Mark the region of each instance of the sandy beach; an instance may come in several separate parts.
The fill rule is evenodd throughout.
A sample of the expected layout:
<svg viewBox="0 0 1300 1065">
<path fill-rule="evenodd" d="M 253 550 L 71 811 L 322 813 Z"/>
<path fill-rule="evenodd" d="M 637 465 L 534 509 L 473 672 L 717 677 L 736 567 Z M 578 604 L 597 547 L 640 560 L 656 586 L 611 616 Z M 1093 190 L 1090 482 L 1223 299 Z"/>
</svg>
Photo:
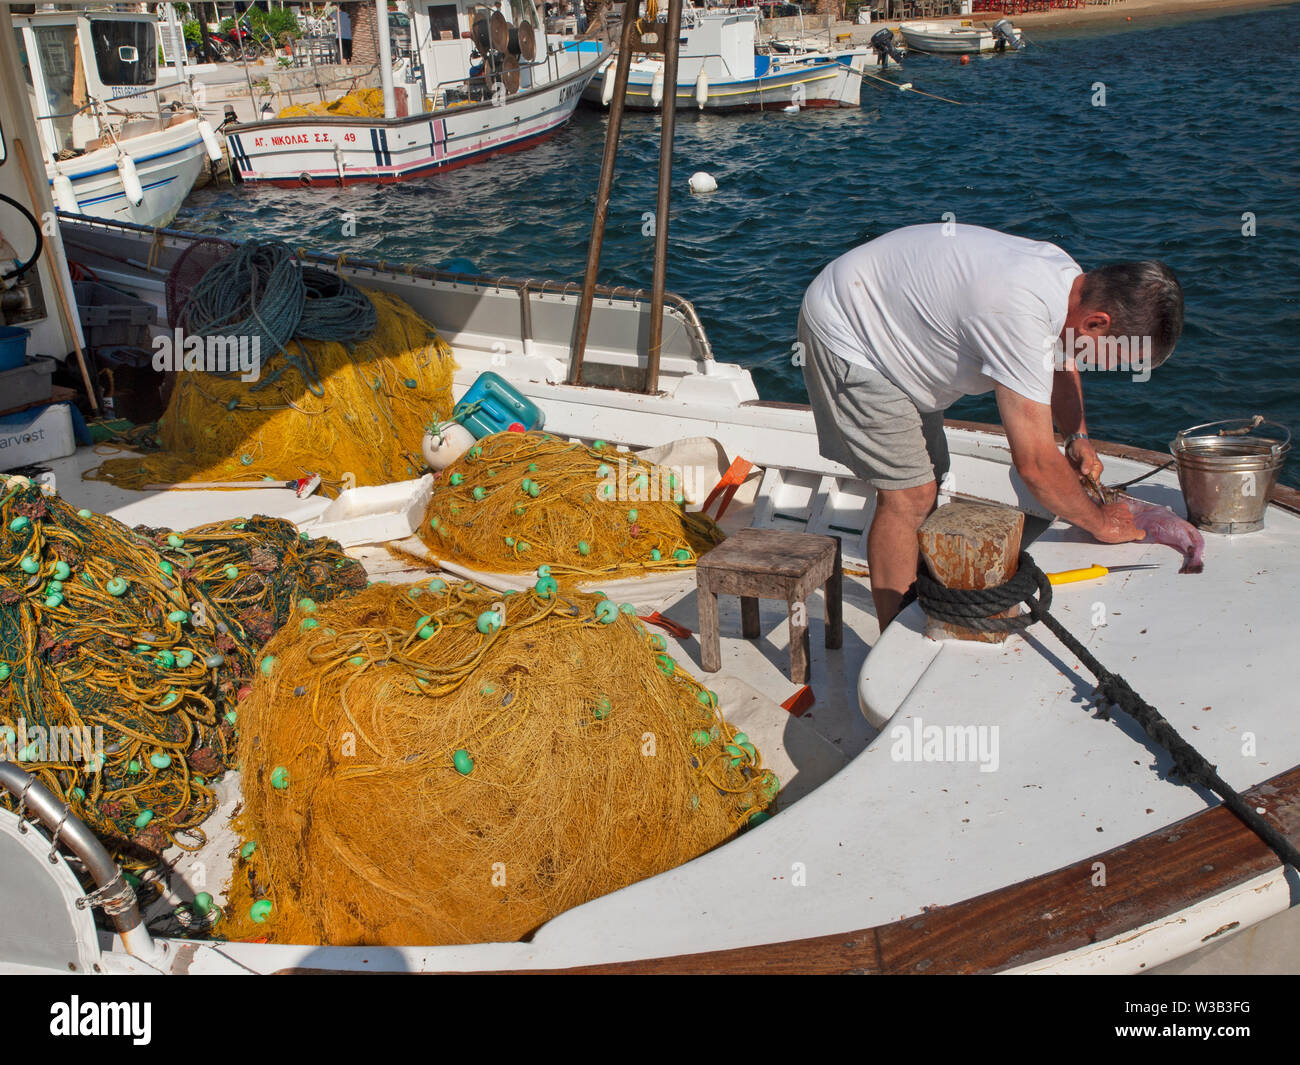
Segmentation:
<svg viewBox="0 0 1300 1065">
<path fill-rule="evenodd" d="M 1105 5 L 1095 4 L 1079 8 L 1059 8 L 1044 12 L 1028 12 L 1011 16 L 1017 25 L 1036 28 L 1040 31 L 1103 25 L 1116 22 L 1130 22 L 1134 25 L 1168 20 L 1182 16 L 1213 17 L 1239 11 L 1262 9 L 1297 2 L 1297 0 L 1119 0 Z M 997 18 L 997 14 L 989 13 L 985 18 Z"/>
</svg>

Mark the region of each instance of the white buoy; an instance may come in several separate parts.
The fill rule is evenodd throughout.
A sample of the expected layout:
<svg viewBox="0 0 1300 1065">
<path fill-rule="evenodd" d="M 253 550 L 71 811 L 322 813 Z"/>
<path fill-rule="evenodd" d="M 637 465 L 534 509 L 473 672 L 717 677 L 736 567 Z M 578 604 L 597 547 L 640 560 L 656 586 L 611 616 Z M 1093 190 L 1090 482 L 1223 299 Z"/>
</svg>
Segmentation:
<svg viewBox="0 0 1300 1065">
<path fill-rule="evenodd" d="M 608 106 L 613 96 L 615 78 L 611 67 L 607 66 L 602 75 L 602 91 L 601 95 L 602 105 Z"/>
<path fill-rule="evenodd" d="M 137 169 L 131 156 L 125 152 L 120 152 L 117 161 L 117 168 L 122 181 L 127 200 L 133 206 L 139 206 L 143 201 L 144 193 Z"/>
<path fill-rule="evenodd" d="M 198 131 L 204 143 L 209 159 L 214 163 L 219 163 L 223 157 L 221 146 L 210 123 L 206 119 L 198 121 Z"/>
<path fill-rule="evenodd" d="M 475 438 L 469 430 L 457 422 L 450 421 L 437 424 L 433 430 L 424 436 L 422 444 L 422 452 L 430 468 L 434 470 L 442 470 L 464 455 L 475 442 Z"/>
<path fill-rule="evenodd" d="M 698 110 L 703 110 L 707 103 L 709 91 L 709 83 L 708 76 L 702 68 L 695 82 L 695 99 Z"/>
<path fill-rule="evenodd" d="M 658 107 L 662 104 L 665 84 L 664 69 L 661 65 L 657 69 L 652 82 L 651 91 L 651 101 L 653 106 Z"/>
<path fill-rule="evenodd" d="M 54 176 L 52 189 L 55 206 L 62 212 L 73 214 L 80 214 L 80 207 L 71 180 L 68 176 L 60 171 Z"/>
<path fill-rule="evenodd" d="M 800 111 L 800 107 L 796 104 L 787 105 L 782 111 L 787 114 L 798 114 Z"/>
<path fill-rule="evenodd" d="M 716 180 L 709 174 L 705 172 L 696 172 L 690 177 L 689 182 L 690 190 L 694 193 L 710 193 L 716 191 L 718 187 Z"/>
</svg>

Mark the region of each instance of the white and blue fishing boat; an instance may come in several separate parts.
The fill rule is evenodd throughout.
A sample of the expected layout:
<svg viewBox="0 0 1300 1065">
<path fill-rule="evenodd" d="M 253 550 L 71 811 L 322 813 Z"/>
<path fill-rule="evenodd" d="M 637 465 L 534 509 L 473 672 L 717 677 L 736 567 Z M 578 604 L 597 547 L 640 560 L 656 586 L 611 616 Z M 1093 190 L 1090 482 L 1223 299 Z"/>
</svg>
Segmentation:
<svg viewBox="0 0 1300 1065">
<path fill-rule="evenodd" d="M 147 225 L 167 224 L 174 216 L 199 176 L 206 158 L 219 161 L 222 149 L 211 127 L 195 109 L 175 103 L 162 105 L 161 94 L 189 89 L 182 79 L 160 81 L 158 22 L 152 14 L 66 11 L 14 17 L 15 40 L 37 129 L 39 145 L 56 206 L 64 212 Z"/>
</svg>

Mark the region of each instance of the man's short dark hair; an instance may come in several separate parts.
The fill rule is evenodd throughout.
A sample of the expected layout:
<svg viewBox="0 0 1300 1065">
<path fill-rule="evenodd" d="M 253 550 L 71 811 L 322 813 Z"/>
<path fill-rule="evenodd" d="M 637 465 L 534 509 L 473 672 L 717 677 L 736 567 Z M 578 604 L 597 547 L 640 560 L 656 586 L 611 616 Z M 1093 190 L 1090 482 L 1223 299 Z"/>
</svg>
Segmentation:
<svg viewBox="0 0 1300 1065">
<path fill-rule="evenodd" d="M 1153 365 L 1159 367 L 1172 353 L 1182 331 L 1184 308 L 1182 289 L 1172 270 L 1161 261 L 1146 260 L 1105 265 L 1089 271 L 1084 275 L 1081 299 L 1084 308 L 1105 311 L 1111 318 L 1110 336 L 1151 337 Z"/>
</svg>

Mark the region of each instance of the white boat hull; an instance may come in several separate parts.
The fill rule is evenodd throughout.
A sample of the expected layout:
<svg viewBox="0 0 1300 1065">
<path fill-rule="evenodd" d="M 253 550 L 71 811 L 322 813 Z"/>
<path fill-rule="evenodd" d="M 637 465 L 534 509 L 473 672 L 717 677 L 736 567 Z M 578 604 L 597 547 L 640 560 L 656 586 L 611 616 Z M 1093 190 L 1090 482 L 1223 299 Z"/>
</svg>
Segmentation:
<svg viewBox="0 0 1300 1065">
<path fill-rule="evenodd" d="M 283 186 L 398 181 L 426 176 L 532 146 L 557 132 L 571 117 L 600 60 L 597 56 L 561 79 L 509 97 L 498 106 L 488 101 L 390 119 L 312 116 L 270 120 L 230 127 L 227 134 L 233 172 L 240 180 Z"/>
<path fill-rule="evenodd" d="M 47 163 L 47 176 L 52 187 L 58 173 L 70 179 L 78 213 L 85 216 L 150 226 L 166 225 L 173 219 L 201 172 L 207 153 L 195 118 L 155 132 L 123 140 L 122 146 L 135 163 L 144 197 L 138 205 L 131 203 L 117 164 L 118 152 L 116 147 L 106 147 L 57 163 Z"/>
<path fill-rule="evenodd" d="M 973 27 L 954 26 L 948 23 L 905 22 L 900 25 L 900 30 L 909 50 L 929 53 L 950 54 L 960 54 L 990 52 L 996 49 L 997 40 L 990 30 Z M 1017 41 L 1021 36 L 1021 32 L 1018 28 L 1014 30 Z"/>
</svg>

